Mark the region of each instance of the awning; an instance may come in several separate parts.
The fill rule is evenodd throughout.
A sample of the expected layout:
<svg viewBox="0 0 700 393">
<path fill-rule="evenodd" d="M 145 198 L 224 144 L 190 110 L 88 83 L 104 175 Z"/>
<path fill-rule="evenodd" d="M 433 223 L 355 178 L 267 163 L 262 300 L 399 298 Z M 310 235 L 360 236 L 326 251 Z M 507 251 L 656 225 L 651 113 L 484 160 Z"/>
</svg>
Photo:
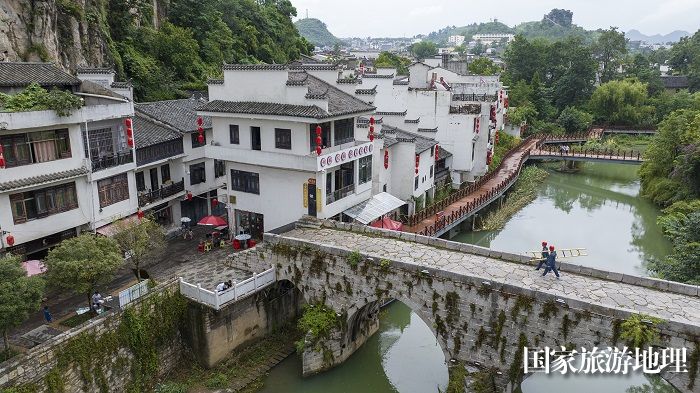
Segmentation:
<svg viewBox="0 0 700 393">
<path fill-rule="evenodd" d="M 96 229 L 96 233 L 100 234 L 107 237 L 113 237 L 117 233 L 118 229 L 115 223 L 122 221 L 131 222 L 139 219 L 138 218 L 137 214 L 133 214 L 122 219 L 120 219 Z"/>
<path fill-rule="evenodd" d="M 370 226 L 377 228 L 386 229 L 397 231 L 402 231 L 403 225 L 401 222 L 395 221 L 387 217 L 383 217 L 373 222 Z"/>
<path fill-rule="evenodd" d="M 382 192 L 363 202 L 345 211 L 343 213 L 352 218 L 365 225 L 386 214 L 389 213 L 405 204 L 405 202 L 386 192 Z"/>
</svg>

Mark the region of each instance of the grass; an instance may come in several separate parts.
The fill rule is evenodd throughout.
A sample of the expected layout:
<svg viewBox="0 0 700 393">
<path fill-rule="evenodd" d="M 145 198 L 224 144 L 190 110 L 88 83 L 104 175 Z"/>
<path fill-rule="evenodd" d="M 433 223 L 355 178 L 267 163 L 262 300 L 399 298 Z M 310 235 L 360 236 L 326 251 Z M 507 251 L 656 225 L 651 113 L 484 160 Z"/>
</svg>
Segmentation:
<svg viewBox="0 0 700 393">
<path fill-rule="evenodd" d="M 223 361 L 213 368 L 208 370 L 200 367 L 195 359 L 185 359 L 169 379 L 160 383 L 156 388 L 155 393 L 182 393 L 195 391 L 199 392 L 229 388 L 237 381 L 250 376 L 254 369 L 269 362 L 272 355 L 282 348 L 289 347 L 301 335 L 292 327 L 287 327 L 242 349 L 237 349 L 232 356 Z M 250 382 L 247 386 L 238 392 L 244 393 L 255 393 L 263 387 L 263 378 L 259 377 Z"/>
<path fill-rule="evenodd" d="M 0 363 L 5 361 L 19 354 L 20 352 L 12 348 L 11 348 L 7 350 L 1 350 L 0 353 Z"/>
<path fill-rule="evenodd" d="M 621 135 L 615 135 L 613 136 L 607 136 L 600 140 L 588 141 L 584 146 L 584 148 L 595 149 L 602 149 L 600 150 L 609 149 L 632 150 L 636 151 L 644 152 L 652 141 L 653 136 L 643 136 Z"/>
<path fill-rule="evenodd" d="M 541 168 L 534 166 L 528 166 L 521 171 L 519 178 L 507 196 L 502 208 L 489 213 L 482 222 L 480 230 L 486 230 L 491 231 L 503 228 L 505 224 L 511 217 L 536 198 L 539 188 L 548 175 L 547 171 Z"/>
</svg>

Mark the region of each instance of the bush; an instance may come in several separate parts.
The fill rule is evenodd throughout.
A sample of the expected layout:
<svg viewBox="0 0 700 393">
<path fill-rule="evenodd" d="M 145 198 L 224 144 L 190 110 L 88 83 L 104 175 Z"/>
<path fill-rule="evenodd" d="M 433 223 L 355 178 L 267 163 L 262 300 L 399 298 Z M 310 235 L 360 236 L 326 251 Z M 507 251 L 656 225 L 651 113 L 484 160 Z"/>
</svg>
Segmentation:
<svg viewBox="0 0 700 393">
<path fill-rule="evenodd" d="M 83 104 L 83 99 L 69 92 L 56 89 L 51 90 L 50 92 L 44 89 L 36 83 L 32 83 L 21 92 L 13 95 L 0 94 L 0 104 L 2 111 L 14 112 L 27 111 L 54 110 L 58 116 L 69 116 L 72 110 L 81 108 Z"/>
<path fill-rule="evenodd" d="M 180 383 L 170 382 L 168 383 L 159 384 L 155 389 L 155 393 L 187 393 L 187 385 Z"/>
<path fill-rule="evenodd" d="M 560 114 L 556 122 L 568 133 L 572 133 L 584 131 L 588 129 L 592 123 L 592 115 L 588 113 L 573 107 L 566 107 Z"/>
<path fill-rule="evenodd" d="M 339 322 L 336 312 L 332 309 L 323 304 L 319 304 L 315 305 L 308 305 L 304 306 L 303 314 L 297 323 L 297 327 L 304 333 L 310 333 L 313 339 L 317 339 L 322 337 L 326 337 Z"/>
</svg>

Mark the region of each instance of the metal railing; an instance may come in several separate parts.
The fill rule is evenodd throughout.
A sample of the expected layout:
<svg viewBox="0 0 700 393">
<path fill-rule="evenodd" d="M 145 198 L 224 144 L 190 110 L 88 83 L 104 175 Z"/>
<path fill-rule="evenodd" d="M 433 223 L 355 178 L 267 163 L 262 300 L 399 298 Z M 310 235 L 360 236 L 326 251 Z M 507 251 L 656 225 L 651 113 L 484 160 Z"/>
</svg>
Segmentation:
<svg viewBox="0 0 700 393">
<path fill-rule="evenodd" d="M 494 102 L 498 99 L 497 95 L 485 94 L 478 94 L 473 93 L 469 94 L 452 94 L 452 101 L 462 101 L 483 102 Z"/>
<path fill-rule="evenodd" d="M 196 285 L 185 282 L 182 277 L 179 278 L 180 286 L 180 293 L 190 299 L 218 310 L 224 305 L 232 301 L 235 301 L 258 291 L 270 285 L 276 281 L 276 272 L 273 267 L 259 274 L 253 273 L 253 276 L 245 280 L 235 284 L 230 288 L 222 292 L 204 289 L 200 284 Z"/>
<path fill-rule="evenodd" d="M 641 162 L 643 159 L 641 152 L 632 150 L 614 149 L 602 149 L 578 147 L 569 147 L 567 150 L 557 146 L 540 146 L 539 149 L 532 152 L 533 156 L 569 157 L 574 158 L 586 158 L 621 161 L 637 161 Z"/>
<path fill-rule="evenodd" d="M 140 207 L 142 207 L 159 200 L 169 197 L 178 193 L 184 191 L 184 179 L 180 181 L 169 185 L 162 186 L 158 189 L 143 193 L 138 196 L 138 202 Z"/>
<path fill-rule="evenodd" d="M 145 295 L 149 292 L 148 282 L 149 281 L 145 280 L 124 290 L 119 293 L 119 305 L 121 309 L 126 305 Z"/>
<path fill-rule="evenodd" d="M 101 157 L 95 157 L 91 159 L 92 171 L 94 172 L 117 166 L 135 162 L 134 161 L 133 154 L 131 150 L 126 151 L 128 152 L 121 153 L 117 153 L 109 156 Z"/>
<path fill-rule="evenodd" d="M 344 198 L 354 193 L 355 191 L 355 184 L 350 185 L 342 188 L 331 193 L 326 194 L 326 205 L 328 205 Z"/>
</svg>

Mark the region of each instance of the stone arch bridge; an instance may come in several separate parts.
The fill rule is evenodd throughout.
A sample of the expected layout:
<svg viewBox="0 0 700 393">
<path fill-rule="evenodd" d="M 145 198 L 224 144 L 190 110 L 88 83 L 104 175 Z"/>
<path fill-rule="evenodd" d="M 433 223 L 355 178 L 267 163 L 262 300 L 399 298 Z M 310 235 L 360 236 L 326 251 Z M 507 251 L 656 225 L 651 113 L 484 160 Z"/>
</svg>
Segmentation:
<svg viewBox="0 0 700 393">
<path fill-rule="evenodd" d="M 448 363 L 458 361 L 475 366 L 494 370 L 498 387 L 514 386 L 522 376 L 523 347 L 591 347 L 624 346 L 620 337 L 620 323 L 632 314 L 641 313 L 664 319 L 660 326 L 660 346 L 688 349 L 688 368 L 697 370 L 700 353 L 700 287 L 604 271 L 567 263 L 561 263 L 562 280 L 556 280 L 552 275 L 542 278 L 525 257 L 435 238 L 330 221 L 297 223 L 296 227 L 279 234 L 265 234 L 265 242 L 254 249 L 234 255 L 227 263 L 232 267 L 262 271 L 275 267 L 276 281 L 296 286 L 305 302 L 311 304 L 323 303 L 335 311 L 340 322 L 331 334 L 312 341 L 308 336 L 303 354 L 304 375 L 321 372 L 343 362 L 378 328 L 378 307 L 387 299 L 398 299 L 407 305 L 423 319 L 437 337 Z M 661 374 L 682 392 L 697 392 L 700 385 L 693 372 Z"/>
</svg>

